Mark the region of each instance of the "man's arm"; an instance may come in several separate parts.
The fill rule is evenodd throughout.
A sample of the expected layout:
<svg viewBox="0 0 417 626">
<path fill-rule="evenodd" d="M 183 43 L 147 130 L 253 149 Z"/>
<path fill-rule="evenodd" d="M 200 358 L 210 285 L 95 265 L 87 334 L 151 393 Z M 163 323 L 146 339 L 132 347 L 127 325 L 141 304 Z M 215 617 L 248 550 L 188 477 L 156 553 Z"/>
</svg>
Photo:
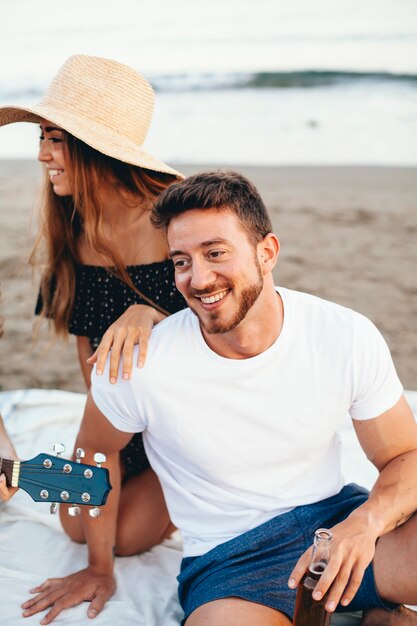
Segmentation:
<svg viewBox="0 0 417 626">
<path fill-rule="evenodd" d="M 109 469 L 112 486 L 106 505 L 102 509 L 102 515 L 97 518 L 90 517 L 86 506 L 82 508 L 82 521 L 89 553 L 89 564 L 87 568 L 76 573 L 62 578 L 49 579 L 30 592 L 38 594 L 23 604 L 24 611 L 23 616 L 27 617 L 51 607 L 51 609 L 42 620 L 40 624 L 49 624 L 62 610 L 79 604 L 84 601 L 91 602 L 87 611 L 88 617 L 93 618 L 101 611 L 109 597 L 114 593 L 115 585 L 113 574 L 113 565 L 118 505 L 120 488 L 119 452 L 131 440 L 132 434 L 119 431 L 115 428 L 97 407 L 90 393 L 87 399 L 84 415 L 76 442 L 76 447 L 82 447 L 85 451 L 85 463 L 94 463 L 93 458 L 95 452 L 103 452 L 107 458 L 106 465 Z M 61 505 L 61 512 L 66 516 L 66 505 Z"/>
<path fill-rule="evenodd" d="M 370 517 L 370 521 L 378 530 L 378 536 L 381 536 L 405 522 L 417 510 L 417 423 L 411 409 L 403 395 L 394 407 L 377 418 L 365 421 L 353 420 L 356 433 L 367 458 L 375 465 L 380 474 L 370 494 L 369 500 L 361 508 L 361 512 Z"/>
<path fill-rule="evenodd" d="M 406 521 L 417 509 L 417 424 L 406 400 L 403 396 L 395 406 L 378 417 L 366 421 L 354 420 L 355 429 L 359 440 L 369 460 L 376 466 L 380 473 L 367 501 L 350 514 L 347 519 L 333 528 L 333 540 L 329 564 L 317 584 L 313 597 L 318 600 L 331 588 L 326 604 L 327 611 L 334 611 L 339 601 L 345 606 L 350 603 L 360 585 L 365 570 L 374 557 L 376 540 Z M 311 547 L 299 560 L 290 577 L 289 585 L 294 588 L 300 581 L 308 566 L 311 554 Z"/>
</svg>

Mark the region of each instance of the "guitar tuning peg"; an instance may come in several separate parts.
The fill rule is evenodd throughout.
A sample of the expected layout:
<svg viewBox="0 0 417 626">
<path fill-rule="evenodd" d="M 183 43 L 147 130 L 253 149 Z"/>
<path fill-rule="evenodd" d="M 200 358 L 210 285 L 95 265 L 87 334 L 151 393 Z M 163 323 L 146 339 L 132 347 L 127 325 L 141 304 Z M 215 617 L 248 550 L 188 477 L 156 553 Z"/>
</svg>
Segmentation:
<svg viewBox="0 0 417 626">
<path fill-rule="evenodd" d="M 84 449 L 80 448 L 77 448 L 76 451 L 76 463 L 81 463 L 81 459 L 84 458 L 85 454 L 85 453 Z"/>
<path fill-rule="evenodd" d="M 53 447 L 53 449 L 57 457 L 60 458 L 61 455 L 66 449 L 65 445 L 61 443 L 55 443 Z"/>
<path fill-rule="evenodd" d="M 80 507 L 79 507 L 75 505 L 68 507 L 68 514 L 73 517 L 78 516 L 81 512 L 81 511 Z"/>
<path fill-rule="evenodd" d="M 100 508 L 96 506 L 96 507 L 89 509 L 89 515 L 94 518 L 100 517 L 102 513 Z"/>
<path fill-rule="evenodd" d="M 95 453 L 93 458 L 99 468 L 102 466 L 100 465 L 106 461 L 106 455 L 102 454 L 104 453 L 96 452 L 98 453 Z"/>
<path fill-rule="evenodd" d="M 58 508 L 58 504 L 56 502 L 52 502 L 50 506 L 50 513 L 52 514 L 56 514 Z"/>
</svg>

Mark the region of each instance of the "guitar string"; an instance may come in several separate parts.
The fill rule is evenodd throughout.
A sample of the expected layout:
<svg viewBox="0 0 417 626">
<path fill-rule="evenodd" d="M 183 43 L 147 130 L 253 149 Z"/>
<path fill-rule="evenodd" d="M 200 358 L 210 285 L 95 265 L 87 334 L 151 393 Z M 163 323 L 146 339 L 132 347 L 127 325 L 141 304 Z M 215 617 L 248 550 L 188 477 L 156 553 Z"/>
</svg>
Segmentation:
<svg viewBox="0 0 417 626">
<path fill-rule="evenodd" d="M 72 466 L 71 472 L 64 472 L 62 467 L 55 467 L 47 468 L 42 465 L 20 465 L 20 471 L 22 472 L 28 470 L 32 470 L 52 472 L 56 472 L 67 473 L 68 475 L 72 473 L 74 469 L 81 469 L 83 472 L 86 469 L 90 469 L 94 472 L 97 472 L 97 470 L 102 470 L 107 468 L 101 468 L 94 466 L 82 465 L 78 466 Z"/>
<path fill-rule="evenodd" d="M 40 482 L 32 480 L 26 479 L 24 479 L 24 482 L 34 486 L 44 487 L 45 486 L 44 482 Z M 85 492 L 83 491 L 77 491 L 76 489 L 72 489 L 71 492 L 73 494 L 81 494 Z M 89 493 L 93 499 L 94 498 L 94 494 Z M 56 486 L 52 486 L 49 488 L 57 488 Z M 93 504 L 96 502 L 90 502 L 87 504 Z"/>
<path fill-rule="evenodd" d="M 32 471 L 53 472 L 60 472 L 69 475 L 73 473 L 74 469 L 78 469 L 84 470 L 84 467 L 82 466 L 79 468 L 75 467 L 75 468 L 69 472 L 65 472 L 64 473 L 63 468 L 52 468 L 54 467 L 48 468 L 43 467 L 45 466 L 39 465 L 35 465 L 31 466 L 25 466 L 20 468 L 21 472 L 28 470 Z M 107 469 L 105 468 L 100 468 L 94 467 L 88 468 L 88 466 L 86 468 L 90 469 L 95 472 L 99 469 Z"/>
<path fill-rule="evenodd" d="M 5 459 L 0 457 L 0 460 L 3 464 L 12 465 L 16 462 L 20 463 L 21 468 L 30 468 L 34 467 L 44 469 L 50 469 L 45 467 L 43 463 L 31 463 L 28 461 L 22 461 Z M 80 468 L 105 469 L 100 467 L 89 464 L 83 463 L 77 463 L 74 461 L 68 459 L 62 459 L 62 461 L 71 465 L 71 467 Z M 57 467 L 62 469 L 63 465 Z"/>
</svg>

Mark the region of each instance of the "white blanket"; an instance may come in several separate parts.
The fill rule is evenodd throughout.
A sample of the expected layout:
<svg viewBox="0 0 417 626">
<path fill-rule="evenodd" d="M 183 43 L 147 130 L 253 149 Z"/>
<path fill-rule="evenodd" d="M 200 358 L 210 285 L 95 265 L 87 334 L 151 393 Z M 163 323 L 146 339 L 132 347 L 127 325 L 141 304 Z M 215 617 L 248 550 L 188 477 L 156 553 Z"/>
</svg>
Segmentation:
<svg viewBox="0 0 417 626">
<path fill-rule="evenodd" d="M 85 567 L 87 560 L 86 548 L 70 541 L 61 529 L 58 516 L 49 514 L 49 504 L 33 502 L 29 495 L 20 490 L 12 500 L 0 506 L 0 626 L 15 626 L 39 624 L 42 614 L 23 619 L 20 604 L 30 597 L 29 590 L 49 577 L 62 576 Z M 141 555 L 116 559 L 115 566 L 117 589 L 103 611 L 93 622 L 97 626 L 178 626 L 181 619 L 181 610 L 177 601 L 176 580 L 181 558 L 181 542 L 171 539 Z M 64 443 L 70 455 L 85 403 L 85 395 L 60 391 L 31 389 L 0 393 L 0 408 L 20 459 L 30 459 L 40 452 L 50 452 L 54 443 Z M 348 480 L 370 487 L 375 479 L 376 471 L 366 459 L 356 440 L 351 425 L 347 423 L 342 432 L 344 473 Z M 61 613 L 54 623 L 61 625 L 93 623 L 86 617 L 86 603 Z M 360 623 L 359 615 L 333 617 L 332 623 L 345 626 Z M 417 416 L 417 392 L 407 392 L 407 396 Z"/>
</svg>

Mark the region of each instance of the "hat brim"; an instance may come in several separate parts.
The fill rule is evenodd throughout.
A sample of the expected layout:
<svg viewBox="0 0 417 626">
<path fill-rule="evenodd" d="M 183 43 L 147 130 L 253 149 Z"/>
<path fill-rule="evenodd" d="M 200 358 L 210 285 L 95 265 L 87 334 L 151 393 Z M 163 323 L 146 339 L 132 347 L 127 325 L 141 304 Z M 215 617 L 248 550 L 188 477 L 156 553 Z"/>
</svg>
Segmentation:
<svg viewBox="0 0 417 626">
<path fill-rule="evenodd" d="M 91 147 L 108 156 L 132 165 L 153 171 L 172 175 L 181 180 L 185 176 L 140 148 L 132 141 L 96 120 L 84 118 L 61 109 L 49 105 L 44 107 L 41 103 L 32 107 L 4 106 L 0 108 L 0 126 L 18 122 L 40 123 L 43 119 L 49 121 L 71 134 Z"/>
</svg>

